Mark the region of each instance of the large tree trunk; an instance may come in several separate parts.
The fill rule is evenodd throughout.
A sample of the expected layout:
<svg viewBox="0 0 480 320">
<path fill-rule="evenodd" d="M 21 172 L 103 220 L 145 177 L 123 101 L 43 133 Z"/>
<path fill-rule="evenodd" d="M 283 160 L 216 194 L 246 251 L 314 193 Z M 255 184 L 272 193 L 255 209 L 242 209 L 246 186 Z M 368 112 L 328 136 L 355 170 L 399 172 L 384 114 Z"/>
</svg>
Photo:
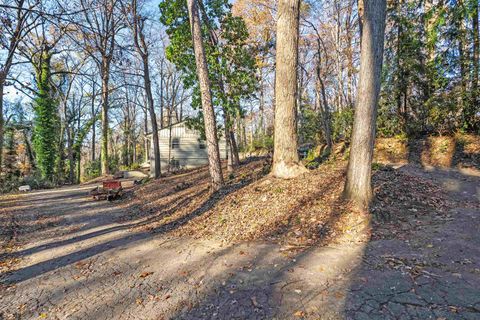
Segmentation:
<svg viewBox="0 0 480 320">
<path fill-rule="evenodd" d="M 108 104 L 109 90 L 108 86 L 109 82 L 109 63 L 105 61 L 102 70 L 102 118 L 101 116 L 102 124 L 102 134 L 101 157 L 101 171 L 103 175 L 109 174 L 108 144 L 108 131 L 109 127 L 108 122 Z"/>
<path fill-rule="evenodd" d="M 364 0 L 364 13 L 362 17 L 361 54 L 360 60 L 361 62 L 359 76 L 358 94 L 353 127 L 352 138 L 345 190 L 345 196 L 353 201 L 361 208 L 367 209 L 372 197 L 371 174 L 371 167 L 373 152 L 378 99 L 381 82 L 381 72 L 383 57 L 386 5 L 386 0 Z"/>
<path fill-rule="evenodd" d="M 146 95 L 147 97 L 148 109 L 151 121 L 154 157 L 155 179 L 158 179 L 161 175 L 161 169 L 160 154 L 159 141 L 157 121 L 155 112 L 154 107 L 154 102 L 151 87 L 151 82 L 150 78 L 148 60 L 148 56 L 144 55 L 142 57 L 144 69 L 144 82 Z"/>
<path fill-rule="evenodd" d="M 274 152 L 272 173 L 275 177 L 288 179 L 293 178 L 307 170 L 300 164 L 298 154 L 296 101 L 297 93 L 297 75 L 298 53 L 299 23 L 299 18 L 300 0 L 280 0 L 278 4 L 276 59 L 275 92 L 275 113 Z"/>
<path fill-rule="evenodd" d="M 197 5 L 195 0 L 187 0 L 188 10 L 189 14 L 194 51 L 201 96 L 205 130 L 205 134 L 207 141 L 207 148 L 209 164 L 209 168 L 212 181 L 212 189 L 217 190 L 221 188 L 223 184 L 223 179 L 219 151 L 214 110 L 213 109 L 212 99 L 210 87 L 210 82 L 208 76 L 208 68 L 203 44 L 200 20 Z"/>
</svg>

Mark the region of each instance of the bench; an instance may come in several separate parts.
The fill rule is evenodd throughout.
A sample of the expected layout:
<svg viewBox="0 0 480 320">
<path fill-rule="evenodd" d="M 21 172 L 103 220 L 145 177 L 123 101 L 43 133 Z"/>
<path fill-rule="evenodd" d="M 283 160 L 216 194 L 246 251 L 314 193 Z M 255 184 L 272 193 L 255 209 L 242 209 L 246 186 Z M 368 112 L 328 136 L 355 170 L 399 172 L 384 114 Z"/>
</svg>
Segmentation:
<svg viewBox="0 0 480 320">
<path fill-rule="evenodd" d="M 109 201 L 112 201 L 121 196 L 123 190 L 122 185 L 120 181 L 111 180 L 109 181 L 105 181 L 102 183 L 102 187 L 97 187 L 90 191 L 90 195 L 92 195 L 93 199 L 96 200 L 105 199 Z"/>
</svg>

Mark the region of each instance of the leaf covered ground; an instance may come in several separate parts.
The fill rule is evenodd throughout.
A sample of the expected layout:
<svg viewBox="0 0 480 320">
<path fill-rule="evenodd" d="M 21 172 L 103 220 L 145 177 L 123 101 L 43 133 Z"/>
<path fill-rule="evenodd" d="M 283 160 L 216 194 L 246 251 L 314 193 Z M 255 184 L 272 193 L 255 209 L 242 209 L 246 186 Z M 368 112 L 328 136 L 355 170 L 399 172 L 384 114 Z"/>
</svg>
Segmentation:
<svg viewBox="0 0 480 320">
<path fill-rule="evenodd" d="M 350 204 L 341 199 L 345 170 L 345 162 L 339 162 L 326 164 L 308 174 L 293 180 L 280 180 L 267 175 L 271 162 L 266 158 L 254 158 L 243 164 L 234 174 L 227 177 L 227 185 L 222 191 L 212 194 L 209 190 L 208 172 L 205 168 L 155 181 L 135 191 L 134 195 L 125 205 L 129 206 L 127 219 L 144 218 L 139 227 L 149 229 L 153 231 L 166 228 L 175 229 L 174 234 L 178 236 L 190 236 L 196 238 L 208 238 L 230 243 L 251 240 L 271 240 L 293 248 L 307 246 L 326 241 L 345 242 L 365 241 L 365 237 L 358 237 L 368 224 L 368 216 L 355 211 Z"/>
<path fill-rule="evenodd" d="M 270 159 L 263 157 L 247 160 L 233 175 L 225 176 L 228 185 L 218 193 L 210 193 L 208 171 L 204 168 L 160 179 L 137 189 L 123 205 L 127 207 L 125 220 L 141 219 L 135 227 L 153 231 L 171 231 L 173 235 L 220 240 L 226 244 L 252 240 L 266 240 L 276 242 L 293 249 L 306 247 L 316 244 L 365 242 L 371 237 L 371 229 L 375 238 L 391 238 L 397 233 L 420 228 L 425 219 L 448 219 L 446 212 L 454 205 L 439 187 L 426 180 L 386 166 L 375 168 L 373 178 L 375 198 L 371 208 L 372 215 L 360 212 L 342 198 L 342 190 L 345 177 L 346 161 L 331 161 L 296 179 L 290 180 L 276 179 L 269 175 Z"/>
</svg>

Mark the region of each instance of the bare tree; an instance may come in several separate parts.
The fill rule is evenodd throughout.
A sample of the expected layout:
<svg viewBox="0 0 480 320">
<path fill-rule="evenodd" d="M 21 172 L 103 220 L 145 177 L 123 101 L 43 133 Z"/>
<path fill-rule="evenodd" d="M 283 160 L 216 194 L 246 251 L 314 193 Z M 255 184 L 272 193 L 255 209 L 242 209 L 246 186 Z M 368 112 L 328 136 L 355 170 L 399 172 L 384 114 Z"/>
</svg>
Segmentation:
<svg viewBox="0 0 480 320">
<path fill-rule="evenodd" d="M 297 135 L 297 96 L 298 92 L 297 77 L 298 53 L 299 25 L 300 0 L 280 0 L 278 4 L 277 37 L 276 53 L 275 98 L 276 102 L 275 109 L 275 115 L 274 150 L 272 174 L 276 177 L 288 179 L 293 178 L 307 170 L 300 164 L 297 150 L 298 146 Z"/>
<path fill-rule="evenodd" d="M 5 60 L 0 62 L 0 173 L 2 166 L 2 155 L 4 135 L 3 95 L 7 78 L 11 68 L 14 63 L 14 56 L 20 43 L 36 26 L 38 15 L 33 16 L 34 10 L 38 5 L 38 1 L 15 0 L 11 5 L 0 5 L 1 13 L 0 11 L 1 22 L 0 49 L 5 51 Z"/>
<path fill-rule="evenodd" d="M 352 200 L 361 208 L 367 208 L 372 198 L 371 173 L 371 167 L 375 137 L 375 133 L 378 99 L 381 83 L 381 73 L 383 58 L 386 6 L 386 0 L 363 0 L 363 10 L 361 36 L 361 59 L 357 100 L 356 105 L 347 175 L 344 193 L 347 198 Z"/>
<path fill-rule="evenodd" d="M 114 56 L 115 46 L 115 38 L 119 30 L 122 26 L 122 19 L 117 13 L 115 9 L 118 5 L 117 0 L 80 0 L 80 3 L 85 21 L 79 29 L 82 35 L 84 49 L 94 60 L 100 72 L 101 79 L 102 117 L 101 170 L 103 174 L 108 174 L 109 170 L 108 165 L 108 145 L 109 139 L 108 135 L 109 129 L 108 111 L 109 107 L 109 92 L 110 68 Z"/>
<path fill-rule="evenodd" d="M 316 104 L 319 108 L 321 117 L 324 134 L 325 141 L 327 145 L 328 150 L 326 151 L 329 153 L 333 145 L 333 141 L 332 137 L 329 105 L 326 93 L 325 84 L 322 74 L 322 62 L 323 52 L 326 52 L 325 45 L 319 32 L 317 28 L 311 21 L 305 20 L 306 23 L 313 29 L 315 33 L 316 47 L 316 63 L 315 67 L 316 79 Z"/>
<path fill-rule="evenodd" d="M 143 78 L 148 110 L 151 120 L 152 132 L 155 169 L 155 178 L 159 178 L 161 174 L 160 149 L 159 145 L 158 128 L 151 85 L 151 79 L 149 65 L 149 50 L 144 31 L 146 18 L 141 16 L 138 11 L 138 4 L 137 0 L 133 0 L 130 6 L 124 6 L 124 10 L 127 17 L 127 22 L 132 32 L 134 45 L 135 48 L 142 61 L 143 67 Z"/>
<path fill-rule="evenodd" d="M 207 142 L 207 148 L 209 164 L 209 168 L 212 181 L 212 189 L 217 190 L 221 188 L 223 184 L 223 180 L 217 136 L 215 116 L 212 101 L 212 97 L 210 85 L 210 81 L 208 77 L 208 67 L 203 43 L 201 25 L 197 4 L 195 0 L 187 0 L 188 9 L 191 29 L 192 39 L 197 69 L 197 74 L 200 88 L 205 129 L 205 134 Z"/>
</svg>

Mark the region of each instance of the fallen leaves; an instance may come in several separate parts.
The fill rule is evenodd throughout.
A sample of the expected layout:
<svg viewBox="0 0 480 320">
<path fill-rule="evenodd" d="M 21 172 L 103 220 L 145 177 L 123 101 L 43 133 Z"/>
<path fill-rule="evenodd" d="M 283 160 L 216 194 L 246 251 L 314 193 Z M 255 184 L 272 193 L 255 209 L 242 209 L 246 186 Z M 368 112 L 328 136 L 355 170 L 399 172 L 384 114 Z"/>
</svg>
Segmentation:
<svg viewBox="0 0 480 320">
<path fill-rule="evenodd" d="M 442 222 L 448 218 L 448 212 L 454 205 L 443 189 L 424 178 L 399 170 L 395 170 L 389 167 L 385 167 L 374 172 L 373 179 L 375 197 L 371 209 L 374 217 L 373 224 L 374 228 L 373 239 L 389 239 L 393 238 L 404 239 L 408 239 L 409 235 L 416 230 L 420 230 L 427 225 L 431 225 L 431 221 Z M 427 244 L 426 248 L 432 248 L 434 244 Z"/>
<path fill-rule="evenodd" d="M 307 314 L 303 311 L 299 310 L 295 312 L 294 315 L 294 316 L 299 318 L 307 316 L 305 315 Z"/>
<path fill-rule="evenodd" d="M 155 272 L 148 271 L 144 271 L 146 272 L 142 272 L 139 277 L 141 278 L 145 278 L 153 274 Z"/>
<path fill-rule="evenodd" d="M 357 237 L 359 228 L 353 218 L 356 212 L 340 198 L 344 180 L 345 162 L 334 162 L 324 165 L 301 178 L 289 180 L 274 179 L 266 175 L 270 160 L 266 158 L 255 158 L 243 164 L 220 192 L 213 194 L 208 193 L 210 180 L 207 168 L 202 168 L 178 175 L 160 179 L 142 187 L 136 191 L 131 201 L 123 203 L 129 208 L 129 213 L 123 219 L 144 218 L 149 222 L 141 225 L 142 229 L 152 231 L 167 228 L 175 235 L 215 239 L 227 243 L 261 239 L 278 242 L 295 250 L 302 250 L 319 242 L 340 241 L 341 236 L 346 233 L 351 234 L 347 242 L 362 241 L 361 237 Z"/>
</svg>

